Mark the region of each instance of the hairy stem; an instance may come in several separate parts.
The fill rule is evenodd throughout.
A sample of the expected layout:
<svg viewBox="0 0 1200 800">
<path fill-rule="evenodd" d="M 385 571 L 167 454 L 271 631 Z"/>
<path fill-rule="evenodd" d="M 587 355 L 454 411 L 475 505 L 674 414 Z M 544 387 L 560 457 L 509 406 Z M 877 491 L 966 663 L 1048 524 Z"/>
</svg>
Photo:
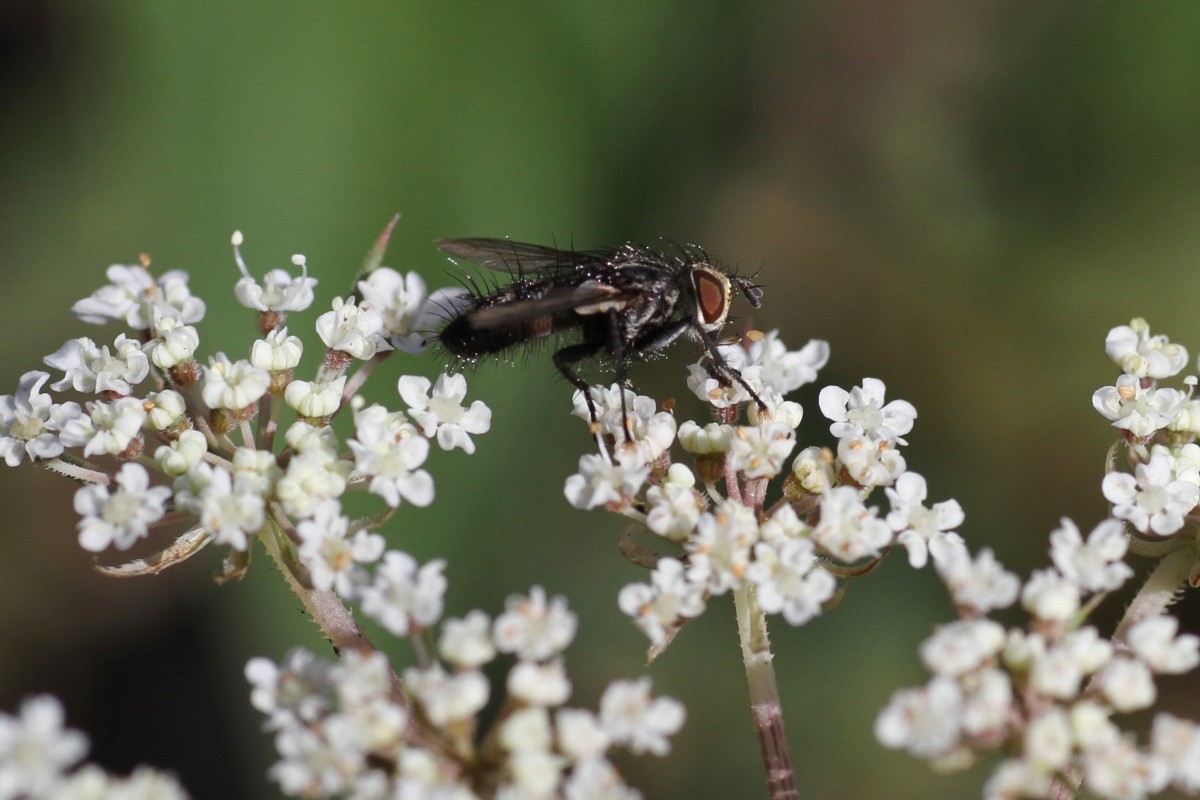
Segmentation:
<svg viewBox="0 0 1200 800">
<path fill-rule="evenodd" d="M 1197 550 L 1193 547 L 1183 547 L 1163 557 L 1147 579 L 1127 608 L 1124 616 L 1113 633 L 1113 640 L 1124 645 L 1129 629 L 1134 625 L 1146 619 L 1164 614 L 1167 608 L 1174 603 L 1190 575 L 1197 561 Z"/>
<path fill-rule="evenodd" d="M 741 650 L 747 677 L 752 712 L 762 754 L 770 800 L 793 800 L 798 797 L 794 770 L 788 750 L 782 709 L 773 664 L 765 617 L 757 603 L 753 585 L 746 583 L 734 591 L 735 610 L 737 618 Z"/>
</svg>

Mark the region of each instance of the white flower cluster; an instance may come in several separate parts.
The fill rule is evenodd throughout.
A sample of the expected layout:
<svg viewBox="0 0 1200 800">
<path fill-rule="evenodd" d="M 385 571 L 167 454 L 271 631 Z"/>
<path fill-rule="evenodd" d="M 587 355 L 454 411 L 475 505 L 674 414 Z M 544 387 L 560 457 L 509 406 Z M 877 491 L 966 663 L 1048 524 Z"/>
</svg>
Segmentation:
<svg viewBox="0 0 1200 800">
<path fill-rule="evenodd" d="M 1086 619 L 1107 593 L 1119 589 L 1134 573 L 1124 560 L 1132 545 L 1123 520 L 1144 533 L 1168 536 L 1183 530 L 1200 492 L 1200 448 L 1195 443 L 1193 402 L 1183 391 L 1154 387 L 1155 380 L 1177 374 L 1187 362 L 1187 351 L 1161 336 L 1151 336 L 1144 320 L 1110 330 L 1106 343 L 1108 354 L 1124 371 L 1114 387 L 1101 388 L 1093 396 L 1094 407 L 1124 431 L 1135 473 L 1109 472 L 1101 484 L 1114 518 L 1102 521 L 1086 536 L 1067 518 L 1050 536 L 1052 567 L 1035 571 L 1023 585 L 985 550 L 972 560 L 962 548 L 947 558 L 934 557 L 962 619 L 941 627 L 920 648 L 922 660 L 934 676 L 926 686 L 898 691 L 876 721 L 876 737 L 884 744 L 930 760 L 943 769 L 961 769 L 995 752 L 1008 752 L 984 789 L 985 798 L 1073 796 L 1080 786 L 1092 795 L 1115 800 L 1137 800 L 1172 786 L 1188 794 L 1200 794 L 1200 726 L 1167 713 L 1157 714 L 1145 747 L 1119 725 L 1121 715 L 1144 711 L 1156 702 L 1156 676 L 1182 674 L 1200 666 L 1200 637 L 1179 631 L 1179 620 L 1164 613 L 1182 583 L 1195 574 L 1190 542 L 1165 558 L 1179 560 L 1174 579 L 1152 579 L 1133 602 L 1112 640 L 1104 638 Z M 1031 618 L 1028 627 L 1007 629 L 983 615 L 1012 604 L 1018 597 Z"/>
<path fill-rule="evenodd" d="M 1100 387 L 1093 395 L 1093 407 L 1124 433 L 1133 472 L 1109 472 L 1101 485 L 1104 496 L 1113 506 L 1113 517 L 1130 522 L 1140 533 L 1168 537 L 1182 530 L 1186 519 L 1200 503 L 1200 445 L 1195 444 L 1200 432 L 1200 401 L 1191 398 L 1191 392 L 1157 385 L 1157 381 L 1178 375 L 1188 363 L 1188 350 L 1160 335 L 1151 336 L 1147 321 L 1135 318 L 1128 326 L 1113 327 L 1106 339 L 1106 352 L 1123 371 L 1113 386 Z M 1190 377 L 1187 382 L 1194 386 L 1195 379 Z"/>
<path fill-rule="evenodd" d="M 627 585 L 619 595 L 619 607 L 637 622 L 657 649 L 668 642 L 680 625 L 703 612 L 709 597 L 753 585 L 760 608 L 799 626 L 816 616 L 837 591 L 836 578 L 857 562 L 876 559 L 895 542 L 904 546 L 914 567 L 924 566 L 930 553 L 939 564 L 965 556 L 965 547 L 955 530 L 963 521 L 962 509 L 952 500 L 926 506 L 925 479 L 908 471 L 899 450 L 917 415 L 907 401 L 886 401 L 883 381 L 869 378 L 849 392 L 829 386 L 820 393 L 820 406 L 839 442 L 837 453 L 813 446 L 792 457 L 803 409 L 783 396 L 814 379 L 829 357 L 828 344 L 814 340 L 798 351 L 788 351 L 774 331 L 746 345 L 721 345 L 721 354 L 765 404 L 760 409 L 740 383 L 722 384 L 701 361 L 691 367 L 689 384 L 699 398 L 713 405 L 721 419 L 735 419 L 738 407 L 746 404 L 751 424 L 676 422 L 672 414 L 658 410 L 653 400 L 617 386 L 590 390 L 600 429 L 615 454 L 584 455 L 564 486 L 567 499 L 578 508 L 602 507 L 643 523 L 651 532 L 682 547 L 681 555 L 656 557 L 648 583 Z M 764 500 L 768 480 L 786 474 L 785 499 L 771 506 Z M 892 509 L 886 516 L 864 502 L 874 487 L 885 487 Z M 695 458 L 694 468 L 670 459 L 674 441 Z M 590 406 L 576 393 L 575 415 L 588 420 Z M 716 483 L 726 480 L 726 496 L 721 497 Z M 631 442 L 623 441 L 627 415 Z"/>
<path fill-rule="evenodd" d="M 115 800 L 185 800 L 187 794 L 172 776 L 146 767 L 138 767 L 127 777 L 112 776 L 96 765 L 79 763 L 88 752 L 88 738 L 82 733 L 64 726 L 64 711 L 58 700 L 47 694 L 24 699 L 17 715 L 0 714 L 0 797 L 58 800 L 84 800 L 88 798 L 111 798 Z"/>
<path fill-rule="evenodd" d="M 577 622 L 562 597 L 548 598 L 539 586 L 526 595 L 510 597 L 505 611 L 492 622 L 481 610 L 443 623 L 437 645 L 441 661 L 431 660 L 396 677 L 381 653 L 347 652 L 337 664 L 320 660 L 305 650 L 292 651 L 280 665 L 259 657 L 246 666 L 253 705 L 266 716 L 281 757 L 270 772 L 286 795 L 309 798 L 341 796 L 415 798 L 435 797 L 462 800 L 485 796 L 505 797 L 634 798 L 641 796 L 624 784 L 606 755 L 615 748 L 664 756 L 669 750 L 668 737 L 679 730 L 685 717 L 681 704 L 668 698 L 651 698 L 649 680 L 613 682 L 603 694 L 596 712 L 564 706 L 572 693 L 561 654 L 574 638 Z M 476 716 L 488 702 L 492 689 L 482 670 L 503 652 L 517 656 L 505 679 L 504 709 L 488 731 L 479 731 Z M 429 626 L 440 616 L 440 607 L 424 621 Z"/>
</svg>

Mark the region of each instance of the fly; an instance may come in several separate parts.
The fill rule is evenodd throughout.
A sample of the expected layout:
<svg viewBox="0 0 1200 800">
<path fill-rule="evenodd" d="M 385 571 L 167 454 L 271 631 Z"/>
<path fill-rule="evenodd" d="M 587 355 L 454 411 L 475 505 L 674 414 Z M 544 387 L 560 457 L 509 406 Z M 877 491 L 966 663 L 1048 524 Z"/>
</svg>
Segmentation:
<svg viewBox="0 0 1200 800">
<path fill-rule="evenodd" d="M 586 381 L 575 371 L 576 365 L 605 351 L 615 367 L 618 386 L 625 388 L 629 361 L 654 355 L 685 335 L 696 341 L 710 357 L 709 372 L 723 383 L 737 382 L 762 409 L 766 405 L 737 370 L 719 353 L 716 337 L 728 319 L 735 287 L 755 309 L 761 305 L 762 289 L 748 278 L 725 272 L 710 261 L 702 249 L 694 245 L 680 246 L 677 252 L 666 252 L 628 243 L 616 248 L 574 252 L 498 238 L 438 239 L 437 247 L 451 256 L 512 275 L 512 282 L 488 292 L 475 292 L 438 333 L 438 339 L 447 352 L 467 363 L 554 335 L 576 334 L 579 341 L 559 347 L 552 357 L 558 371 L 584 394 L 594 431 L 598 429 L 597 412 Z M 632 439 L 622 391 L 622 419 L 627 442 Z"/>
</svg>

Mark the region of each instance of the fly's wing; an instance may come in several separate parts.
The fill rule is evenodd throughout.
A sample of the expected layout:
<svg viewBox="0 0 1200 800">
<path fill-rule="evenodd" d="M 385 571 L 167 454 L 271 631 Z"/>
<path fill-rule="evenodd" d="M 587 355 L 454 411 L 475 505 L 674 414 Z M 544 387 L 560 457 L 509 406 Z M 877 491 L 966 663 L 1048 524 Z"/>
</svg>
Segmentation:
<svg viewBox="0 0 1200 800">
<path fill-rule="evenodd" d="M 545 246 L 492 238 L 464 238 L 460 239 L 439 239 L 435 243 L 438 248 L 452 256 L 474 263 L 485 268 L 513 273 L 517 275 L 562 273 L 592 266 L 609 264 L 620 250 L 577 251 L 561 250 Z"/>
<path fill-rule="evenodd" d="M 573 311 L 581 315 L 599 314 L 611 309 L 620 309 L 630 300 L 631 294 L 610 285 L 594 280 L 588 280 L 578 285 L 553 288 L 538 297 L 510 299 L 475 309 L 467 313 L 471 327 L 477 330 L 500 329 L 556 315 L 568 311 Z"/>
</svg>

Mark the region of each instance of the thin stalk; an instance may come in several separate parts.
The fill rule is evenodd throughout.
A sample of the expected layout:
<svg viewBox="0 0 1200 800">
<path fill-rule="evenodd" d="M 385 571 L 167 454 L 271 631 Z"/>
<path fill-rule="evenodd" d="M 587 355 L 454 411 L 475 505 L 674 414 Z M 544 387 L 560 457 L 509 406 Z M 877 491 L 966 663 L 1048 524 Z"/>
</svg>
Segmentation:
<svg viewBox="0 0 1200 800">
<path fill-rule="evenodd" d="M 757 602 L 753 586 L 747 582 L 733 592 L 740 644 L 750 694 L 751 708 L 762 754 L 770 800 L 795 800 L 799 797 L 795 779 L 795 772 L 788 750 L 784 721 L 770 647 L 765 617 Z"/>
<path fill-rule="evenodd" d="M 1197 561 L 1197 550 L 1192 547 L 1183 547 L 1162 558 L 1128 606 L 1124 616 L 1113 633 L 1112 641 L 1125 645 L 1129 629 L 1140 621 L 1164 614 L 1167 608 L 1175 602 L 1186 583 Z"/>
</svg>

